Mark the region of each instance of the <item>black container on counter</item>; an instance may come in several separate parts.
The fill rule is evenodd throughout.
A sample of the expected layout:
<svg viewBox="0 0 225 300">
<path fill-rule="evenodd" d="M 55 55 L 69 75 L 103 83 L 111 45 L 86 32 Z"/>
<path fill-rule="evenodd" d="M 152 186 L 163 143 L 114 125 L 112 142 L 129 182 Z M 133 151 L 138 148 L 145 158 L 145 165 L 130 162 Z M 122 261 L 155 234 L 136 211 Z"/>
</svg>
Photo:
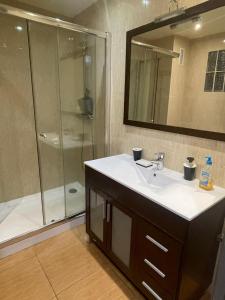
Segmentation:
<svg viewBox="0 0 225 300">
<path fill-rule="evenodd" d="M 143 149 L 141 148 L 136 148 L 138 147 L 132 149 L 133 151 L 133 155 L 134 161 L 140 160 L 142 157 L 142 153 Z"/>
<path fill-rule="evenodd" d="M 197 167 L 194 161 L 194 157 L 187 157 L 187 159 L 185 163 L 184 164 L 184 179 L 190 181 L 194 180 L 196 175 L 196 167 Z"/>
</svg>

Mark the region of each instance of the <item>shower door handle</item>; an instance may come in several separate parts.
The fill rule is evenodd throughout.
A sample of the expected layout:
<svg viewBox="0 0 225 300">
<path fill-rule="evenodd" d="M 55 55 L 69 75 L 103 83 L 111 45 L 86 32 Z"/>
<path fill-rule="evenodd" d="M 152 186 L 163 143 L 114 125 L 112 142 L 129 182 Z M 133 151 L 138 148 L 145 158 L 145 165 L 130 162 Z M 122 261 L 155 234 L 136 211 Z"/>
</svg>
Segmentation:
<svg viewBox="0 0 225 300">
<path fill-rule="evenodd" d="M 39 136 L 46 139 L 47 138 L 47 134 L 45 133 L 39 133 Z"/>
</svg>

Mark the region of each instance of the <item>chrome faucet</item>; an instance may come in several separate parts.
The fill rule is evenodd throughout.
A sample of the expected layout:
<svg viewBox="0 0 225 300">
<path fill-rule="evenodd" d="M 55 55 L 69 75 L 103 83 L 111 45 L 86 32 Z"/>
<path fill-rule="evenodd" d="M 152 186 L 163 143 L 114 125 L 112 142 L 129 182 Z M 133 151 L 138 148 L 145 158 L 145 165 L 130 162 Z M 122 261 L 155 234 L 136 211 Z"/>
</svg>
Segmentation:
<svg viewBox="0 0 225 300">
<path fill-rule="evenodd" d="M 156 167 L 156 170 L 162 170 L 164 167 L 164 163 L 165 153 L 163 152 L 157 152 L 159 153 L 155 153 L 155 159 L 150 162 Z"/>
</svg>

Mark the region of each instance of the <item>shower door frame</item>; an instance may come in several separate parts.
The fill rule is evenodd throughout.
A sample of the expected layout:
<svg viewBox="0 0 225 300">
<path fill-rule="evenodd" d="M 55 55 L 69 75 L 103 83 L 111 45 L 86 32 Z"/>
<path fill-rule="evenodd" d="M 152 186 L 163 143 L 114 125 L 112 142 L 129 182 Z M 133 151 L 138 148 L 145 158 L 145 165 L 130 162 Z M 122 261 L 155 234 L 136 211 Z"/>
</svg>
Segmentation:
<svg viewBox="0 0 225 300">
<path fill-rule="evenodd" d="M 103 32 L 75 24 L 61 19 L 48 16 L 37 13 L 31 11 L 25 10 L 8 5 L 0 4 L 0 14 L 4 14 L 19 17 L 28 21 L 32 21 L 68 30 L 91 35 L 104 39 L 105 39 L 105 64 L 106 86 L 105 116 L 105 122 L 106 126 L 105 133 L 105 155 L 110 155 L 110 113 L 111 83 L 111 33 L 107 32 Z M 41 195 L 42 212 L 43 222 L 43 227 L 47 228 L 50 227 L 60 225 L 63 221 L 67 222 L 67 220 L 78 216 L 79 215 L 84 215 L 84 213 L 80 213 L 71 217 L 67 217 L 66 214 L 64 219 L 56 221 L 55 223 L 50 224 L 46 224 L 46 218 L 44 198 L 44 194 L 42 186 L 41 170 L 40 159 L 40 150 L 38 144 L 38 134 L 37 129 L 36 118 L 35 116 L 35 125 L 37 145 L 37 150 L 39 169 L 39 176 Z M 40 230 L 35 230 L 18 237 L 13 238 L 6 244 L 12 244 L 28 236 L 34 235 Z M 62 136 L 60 136 L 60 147 L 63 153 L 62 144 Z M 36 117 L 35 109 L 35 103 L 34 105 L 34 113 Z M 33 95 L 33 102 L 34 100 L 34 92 L 32 91 Z M 32 89 L 33 91 L 33 82 L 32 84 Z M 31 71 L 31 77 L 32 75 L 32 69 Z M 63 200 L 66 202 L 66 199 Z M 28 36 L 29 39 L 29 33 Z"/>
</svg>

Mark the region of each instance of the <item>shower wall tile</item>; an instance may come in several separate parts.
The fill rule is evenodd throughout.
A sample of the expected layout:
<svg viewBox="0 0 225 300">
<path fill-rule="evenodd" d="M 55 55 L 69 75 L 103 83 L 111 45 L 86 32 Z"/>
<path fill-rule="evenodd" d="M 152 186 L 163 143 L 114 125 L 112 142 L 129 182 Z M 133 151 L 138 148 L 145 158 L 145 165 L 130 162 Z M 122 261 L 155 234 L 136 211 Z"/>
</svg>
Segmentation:
<svg viewBox="0 0 225 300">
<path fill-rule="evenodd" d="M 36 138 L 31 84 L 29 56 L 27 34 L 27 26 L 24 20 L 11 16 L 1 15 L 0 20 L 0 63 L 1 67 L 0 74 L 0 101 L 1 105 L 0 114 L 0 173 L 0 202 L 2 202 L 39 192 L 39 179 Z M 16 26 L 21 29 L 21 31 L 16 30 Z"/>
<path fill-rule="evenodd" d="M 90 96 L 95 92 L 91 86 L 86 86 L 86 78 L 89 73 L 92 72 L 92 68 L 85 68 L 84 59 L 87 49 L 89 50 L 89 43 L 92 42 L 93 36 L 90 42 L 88 37 L 86 40 L 86 35 L 79 32 L 74 32 L 63 29 L 60 29 L 59 34 L 59 60 L 60 82 L 60 97 L 62 113 L 62 127 L 65 140 L 65 146 L 63 150 L 64 158 L 64 169 L 65 183 L 68 184 L 72 182 L 78 181 L 83 184 L 84 182 L 84 170 L 83 161 L 86 160 L 92 159 L 91 143 L 92 121 L 82 114 L 80 103 L 81 100 L 84 96 L 85 88 L 88 87 L 90 91 Z M 66 138 L 72 138 L 78 146 L 68 149 L 66 146 Z M 91 81 L 91 83 L 96 81 Z"/>
<path fill-rule="evenodd" d="M 37 134 L 39 142 L 40 164 L 42 186 L 44 190 L 63 185 L 63 168 L 62 153 L 60 147 L 54 147 L 54 145 L 49 145 L 40 137 L 40 133 L 51 134 L 59 138 L 61 129 L 60 108 L 59 81 L 58 53 L 57 28 L 35 22 L 29 22 L 30 51 L 31 55 L 31 61 L 33 81 L 34 100 L 35 106 L 35 114 L 37 125 Z"/>
<path fill-rule="evenodd" d="M 195 156 L 198 164 L 202 165 L 202 160 L 207 154 L 211 154 L 215 160 L 214 169 L 214 179 L 216 184 L 225 187 L 225 143 L 198 138 L 134 127 L 123 125 L 124 86 L 125 78 L 125 60 L 126 38 L 126 31 L 150 22 L 157 16 L 168 12 L 169 0 L 152 0 L 150 5 L 146 7 L 143 6 L 142 1 L 136 0 L 112 0 L 106 1 L 100 0 L 75 18 L 76 23 L 104 31 L 108 31 L 112 33 L 112 53 L 111 70 L 112 74 L 111 107 L 111 123 L 110 127 L 111 135 L 111 154 L 126 153 L 131 153 L 132 146 L 142 146 L 144 149 L 144 157 L 151 158 L 156 151 L 166 151 L 166 167 L 179 171 L 182 171 L 183 162 L 188 154 Z M 189 7 L 206 1 L 198 0 L 180 0 L 181 5 Z"/>
</svg>

